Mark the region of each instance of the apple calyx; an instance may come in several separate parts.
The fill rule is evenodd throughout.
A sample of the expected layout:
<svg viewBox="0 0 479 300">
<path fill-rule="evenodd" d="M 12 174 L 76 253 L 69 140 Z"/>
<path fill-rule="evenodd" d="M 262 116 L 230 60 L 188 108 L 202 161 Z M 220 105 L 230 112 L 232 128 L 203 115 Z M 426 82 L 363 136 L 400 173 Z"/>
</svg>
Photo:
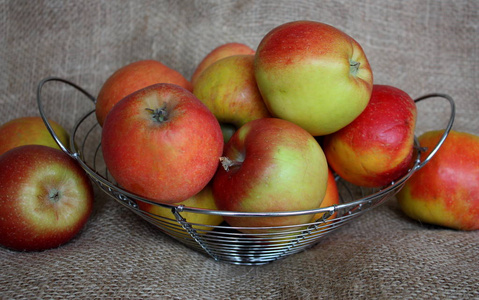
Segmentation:
<svg viewBox="0 0 479 300">
<path fill-rule="evenodd" d="M 231 167 L 237 166 L 241 166 L 242 162 L 240 161 L 232 160 L 227 157 L 223 156 L 224 157 L 220 157 L 219 159 L 222 165 L 222 166 L 227 173 L 229 171 Z"/>
<path fill-rule="evenodd" d="M 60 191 L 57 189 L 53 188 L 49 191 L 48 198 L 52 203 L 55 203 L 59 201 L 60 199 Z"/>
<path fill-rule="evenodd" d="M 152 117 L 156 122 L 161 123 L 162 123 L 168 120 L 168 112 L 166 108 L 166 103 L 160 108 L 153 109 L 149 108 L 144 109 L 151 113 Z"/>
<path fill-rule="evenodd" d="M 351 60 L 350 61 L 350 74 L 354 76 L 356 76 L 358 72 L 360 66 L 360 62 L 355 61 Z"/>
</svg>

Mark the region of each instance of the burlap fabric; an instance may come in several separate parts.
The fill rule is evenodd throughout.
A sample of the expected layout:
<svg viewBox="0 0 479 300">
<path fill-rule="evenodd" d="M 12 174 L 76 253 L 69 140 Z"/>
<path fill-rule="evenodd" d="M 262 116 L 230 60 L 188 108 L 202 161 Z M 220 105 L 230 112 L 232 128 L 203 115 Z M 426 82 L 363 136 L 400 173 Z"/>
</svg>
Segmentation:
<svg viewBox="0 0 479 300">
<path fill-rule="evenodd" d="M 396 85 L 414 97 L 433 92 L 447 93 L 455 99 L 457 107 L 454 129 L 479 133 L 478 68 L 479 2 L 475 0 L 427 1 L 414 0 L 406 1 L 199 1 L 4 1 L 0 3 L 1 41 L 0 54 L 1 122 L 27 115 L 38 115 L 36 88 L 39 81 L 48 76 L 58 76 L 71 80 L 96 95 L 105 79 L 116 69 L 130 62 L 151 58 L 160 60 L 189 78 L 204 55 L 221 43 L 236 41 L 256 47 L 264 34 L 274 27 L 288 21 L 306 19 L 326 22 L 347 32 L 363 46 L 373 68 L 376 83 Z M 57 249 L 36 253 L 20 253 L 0 248 L 0 299 L 95 298 L 180 299 L 479 299 L 479 232 L 463 232 L 425 225 L 409 219 L 400 212 L 394 199 L 347 225 L 310 249 L 264 266 L 236 266 L 217 262 L 178 243 L 97 190 L 95 211 L 84 231 L 71 242 Z M 55 96 L 44 100 L 48 116 L 70 129 L 77 118 L 93 106 L 88 101 L 64 87 L 57 87 Z M 426 130 L 444 128 L 450 109 L 445 101 L 435 100 L 419 104 L 418 134 Z"/>
</svg>

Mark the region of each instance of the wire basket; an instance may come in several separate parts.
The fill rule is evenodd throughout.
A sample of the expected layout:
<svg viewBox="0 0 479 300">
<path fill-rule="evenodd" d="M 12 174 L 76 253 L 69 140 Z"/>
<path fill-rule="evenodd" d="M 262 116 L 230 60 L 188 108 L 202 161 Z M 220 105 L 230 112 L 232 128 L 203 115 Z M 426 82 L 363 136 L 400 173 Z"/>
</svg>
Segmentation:
<svg viewBox="0 0 479 300">
<path fill-rule="evenodd" d="M 78 162 L 97 186 L 117 202 L 151 223 L 166 234 L 193 249 L 209 256 L 218 261 L 242 265 L 258 265 L 265 264 L 304 250 L 320 242 L 323 237 L 340 228 L 361 215 L 391 199 L 411 176 L 431 159 L 443 143 L 452 127 L 455 114 L 455 106 L 452 98 L 444 94 L 429 94 L 414 100 L 418 102 L 430 98 L 444 98 L 449 101 L 451 108 L 450 118 L 442 137 L 428 157 L 421 161 L 420 155 L 424 150 L 415 138 L 415 158 L 413 166 L 399 179 L 381 188 L 367 188 L 355 186 L 335 175 L 340 197 L 340 204 L 311 210 L 279 212 L 241 212 L 210 210 L 180 205 L 161 204 L 131 193 L 121 188 L 110 175 L 104 163 L 101 151 L 101 127 L 97 122 L 94 109 L 81 116 L 75 124 L 70 137 L 70 150 L 61 143 L 48 121 L 42 106 L 42 88 L 47 82 L 56 81 L 69 85 L 79 91 L 95 105 L 96 98 L 74 83 L 61 78 L 49 77 L 39 83 L 37 93 L 38 108 L 47 128 L 61 149 Z M 311 214 L 312 222 L 276 227 L 248 227 L 247 231 L 242 228 L 229 226 L 226 222 L 215 225 L 194 223 L 187 221 L 195 213 L 203 216 L 253 218 L 280 217 Z M 138 203 L 148 203 L 163 208 L 168 214 L 153 214 L 140 209 Z"/>
</svg>

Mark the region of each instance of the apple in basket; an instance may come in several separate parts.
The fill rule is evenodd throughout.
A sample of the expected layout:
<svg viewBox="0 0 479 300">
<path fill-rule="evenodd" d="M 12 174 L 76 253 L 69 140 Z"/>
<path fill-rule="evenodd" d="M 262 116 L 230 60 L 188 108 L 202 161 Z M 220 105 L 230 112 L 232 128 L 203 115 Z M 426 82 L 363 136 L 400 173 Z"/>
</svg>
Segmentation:
<svg viewBox="0 0 479 300">
<path fill-rule="evenodd" d="M 11 149 L 0 156 L 0 244 L 8 248 L 23 251 L 38 251 L 57 247 L 71 240 L 85 225 L 91 213 L 93 204 L 93 191 L 91 183 L 87 175 L 75 160 L 60 150 L 41 145 L 26 145 Z"/>
<path fill-rule="evenodd" d="M 154 218 L 157 218 L 156 222 L 163 224 L 167 223 L 169 226 L 162 226 L 172 231 L 180 231 L 184 232 L 184 230 L 176 219 L 171 209 L 141 201 L 137 201 L 139 208 L 149 214 Z M 212 230 L 223 222 L 223 217 L 220 215 L 211 214 L 199 212 L 182 211 L 184 212 L 180 212 L 181 217 L 192 226 L 192 228 L 200 232 Z M 213 197 L 211 184 L 208 184 L 203 190 L 184 201 L 172 204 L 177 206 L 181 205 L 188 207 L 210 210 L 218 210 Z"/>
<path fill-rule="evenodd" d="M 99 92 L 96 103 L 96 117 L 98 122 L 102 127 L 107 114 L 115 104 L 128 95 L 138 90 L 157 83 L 170 83 L 179 85 L 191 91 L 192 91 L 192 85 L 182 74 L 158 61 L 154 60 L 140 60 L 124 66 L 114 72 L 104 83 Z"/>
<path fill-rule="evenodd" d="M 255 75 L 259 89 L 268 108 L 273 116 L 288 120 L 302 127 L 315 136 L 325 135 L 336 131 L 353 121 L 365 108 L 370 98 L 373 82 L 373 76 L 369 63 L 361 46 L 353 38 L 334 27 L 323 23 L 305 20 L 286 23 L 274 28 L 263 37 L 256 51 L 255 58 Z"/>
<path fill-rule="evenodd" d="M 114 106 L 107 116 L 103 125 L 101 142 L 104 161 L 112 176 L 120 186 L 131 192 L 158 202 L 175 203 L 183 201 L 201 191 L 212 178 L 218 166 L 224 143 L 220 126 L 214 115 L 189 91 L 175 84 L 162 83 L 150 86 L 133 93 L 123 99 Z"/>
<path fill-rule="evenodd" d="M 413 156 L 414 134 L 417 111 L 415 103 L 407 93 L 395 87 L 384 85 L 374 85 L 370 101 L 365 110 L 352 122 L 340 130 L 324 137 L 323 148 L 331 168 L 344 179 L 356 185 L 370 187 L 379 187 L 390 183 L 405 174 L 411 166 Z"/>
<path fill-rule="evenodd" d="M 221 210 L 245 212 L 266 212 L 293 211 L 319 208 L 326 191 L 328 172 L 328 165 L 322 149 L 312 135 L 300 127 L 288 121 L 275 118 L 262 118 L 247 123 L 237 130 L 225 147 L 222 162 L 213 180 L 213 193 L 217 207 Z M 225 221 L 235 227 L 252 227 L 294 225 L 306 223 L 311 220 L 311 215 L 280 217 L 235 217 L 225 216 Z M 254 232 L 244 228 L 239 230 L 245 232 Z"/>
<path fill-rule="evenodd" d="M 447 138 L 431 160 L 411 176 L 397 196 L 401 210 L 408 216 L 422 222 L 460 230 L 479 230 L 479 135 L 451 130 Z M 423 160 L 432 150 L 436 146 L 443 134 L 444 130 L 427 131 L 418 138 L 420 145 L 427 150 L 420 155 Z"/>
<path fill-rule="evenodd" d="M 330 169 L 328 169 L 328 176 L 326 192 L 322 202 L 319 208 L 323 208 L 332 206 L 340 204 L 340 198 L 337 184 L 334 175 Z M 332 220 L 338 215 L 335 211 L 333 214 L 328 217 L 324 216 L 325 213 L 318 213 L 314 215 L 310 222 L 322 222 L 317 224 L 317 228 L 313 229 L 310 233 L 312 237 L 318 237 L 323 235 L 327 233 L 331 227 Z M 298 237 L 298 234 L 302 234 L 304 232 L 298 230 L 298 228 L 291 229 L 292 233 L 288 233 L 284 235 L 278 235 L 270 239 L 270 243 L 278 245 L 283 245 L 287 243 L 295 242 Z M 323 215 L 325 219 L 327 220 L 323 220 Z"/>
<path fill-rule="evenodd" d="M 340 204 L 340 197 L 338 187 L 333 173 L 329 168 L 328 170 L 328 177 L 326 193 L 320 206 L 320 208 L 329 207 L 331 206 Z M 314 222 L 322 220 L 322 218 L 325 213 L 318 213 L 316 214 L 315 214 L 312 220 Z M 327 218 L 328 219 L 332 219 L 336 217 L 337 213 L 335 211 L 332 215 Z"/>
<path fill-rule="evenodd" d="M 13 148 L 24 145 L 33 144 L 49 146 L 50 147 L 60 149 L 45 125 L 43 119 L 37 116 L 30 117 L 21 117 L 9 121 L 0 126 L 0 155 Z M 69 134 L 61 125 L 49 119 L 50 124 L 63 145 L 69 145 Z"/>
<path fill-rule="evenodd" d="M 197 79 L 200 75 L 208 66 L 221 59 L 229 56 L 236 55 L 244 55 L 253 54 L 256 52 L 252 48 L 242 43 L 233 42 L 229 43 L 225 43 L 215 48 L 205 56 L 202 60 L 197 66 L 191 78 L 191 82 L 194 88 L 196 84 Z"/>
<path fill-rule="evenodd" d="M 256 83 L 253 66 L 254 60 L 254 55 L 234 55 L 219 60 L 214 63 L 204 70 L 197 80 L 193 92 L 197 98 L 205 104 L 210 109 L 221 124 L 231 124 L 237 129 L 248 122 L 257 119 L 271 116 L 267 108 L 264 103 Z"/>
</svg>

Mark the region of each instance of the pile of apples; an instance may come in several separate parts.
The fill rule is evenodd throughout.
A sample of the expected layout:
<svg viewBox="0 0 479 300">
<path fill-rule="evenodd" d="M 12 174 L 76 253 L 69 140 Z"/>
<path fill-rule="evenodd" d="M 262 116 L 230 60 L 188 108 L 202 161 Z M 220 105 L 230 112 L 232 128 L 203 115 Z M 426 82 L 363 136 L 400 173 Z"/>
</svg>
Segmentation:
<svg viewBox="0 0 479 300">
<path fill-rule="evenodd" d="M 334 180 L 329 180 L 333 172 L 355 185 L 371 187 L 382 187 L 403 176 L 413 165 L 416 105 L 407 93 L 393 86 L 373 84 L 373 74 L 363 49 L 354 39 L 333 26 L 313 21 L 297 21 L 279 25 L 265 35 L 255 50 L 241 43 L 228 43 L 213 49 L 198 65 L 189 82 L 179 72 L 153 60 L 138 61 L 122 67 L 108 78 L 101 89 L 96 104 L 96 117 L 102 128 L 102 147 L 104 160 L 112 176 L 120 186 L 134 193 L 160 203 L 242 212 L 266 212 L 307 210 L 337 204 L 339 200 Z M 400 200 L 405 211 L 423 210 L 424 202 L 439 206 L 444 202 L 450 202 L 456 193 L 450 193 L 434 200 L 418 195 L 437 178 L 436 170 L 422 172 L 431 174 L 428 182 L 407 187 Z M 248 227 L 278 226 L 307 223 L 313 220 L 310 214 L 301 216 L 252 218 L 224 217 L 225 222 L 246 232 Z M 458 224 L 455 228 L 470 229 L 479 227 L 477 186 L 468 189 L 470 197 L 458 196 L 456 202 L 475 208 L 475 227 Z M 140 208 L 154 214 L 171 217 L 171 211 L 139 201 Z M 223 220 L 216 216 L 198 221 L 193 213 L 185 218 L 192 223 L 216 225 Z M 477 137 L 469 134 L 452 132 L 452 136 L 460 136 L 477 144 Z M 477 156 L 467 160 L 476 162 L 469 168 L 477 172 Z M 453 190 L 462 190 L 465 183 L 454 183 Z M 448 216 L 450 207 L 440 213 Z"/>
<path fill-rule="evenodd" d="M 393 86 L 374 84 L 372 71 L 362 47 L 352 37 L 332 26 L 314 21 L 295 21 L 280 25 L 266 34 L 255 50 L 242 43 L 228 43 L 211 50 L 198 65 L 190 81 L 177 71 L 155 60 L 141 60 L 119 68 L 105 81 L 97 97 L 96 117 L 102 129 L 102 154 L 109 171 L 120 187 L 154 202 L 217 210 L 244 212 L 267 212 L 308 210 L 339 204 L 339 196 L 333 173 L 358 186 L 383 187 L 406 174 L 413 164 L 415 130 L 417 110 L 414 102 L 407 93 Z M 73 159 L 58 148 L 38 116 L 35 124 L 21 119 L 5 123 L 0 130 L 0 244 L 16 250 L 43 250 L 66 243 L 83 227 L 90 214 L 93 198 L 91 184 L 83 171 Z M 441 148 L 426 166 L 415 172 L 398 195 L 401 209 L 408 215 L 420 221 L 462 230 L 479 230 L 479 136 L 452 130 Z M 225 221 L 241 231 L 248 232 L 248 228 L 304 224 L 315 220 L 320 216 L 304 215 L 281 217 L 233 217 L 184 212 L 183 216 L 198 229 L 206 230 Z M 441 138 L 443 131 L 437 130 L 419 136 L 420 145 L 429 149 L 420 156 L 425 157 Z M 138 200 L 139 209 L 171 219 L 171 210 Z M 63 144 L 68 144 L 68 136 L 63 128 L 57 127 L 54 132 L 64 136 Z"/>
</svg>

